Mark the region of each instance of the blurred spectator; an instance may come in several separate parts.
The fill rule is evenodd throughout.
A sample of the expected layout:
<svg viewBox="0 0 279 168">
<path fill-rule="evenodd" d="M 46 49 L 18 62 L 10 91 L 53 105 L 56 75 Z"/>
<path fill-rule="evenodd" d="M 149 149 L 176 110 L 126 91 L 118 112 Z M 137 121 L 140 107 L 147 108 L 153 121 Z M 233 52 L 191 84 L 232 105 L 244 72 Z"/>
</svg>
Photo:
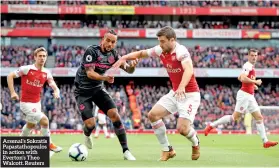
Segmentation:
<svg viewBox="0 0 279 168">
<path fill-rule="evenodd" d="M 195 129 L 203 129 L 208 122 L 215 120 L 224 115 L 231 114 L 234 110 L 236 94 L 239 88 L 235 86 L 207 85 L 205 87 L 200 89 L 201 95 L 201 103 L 194 122 Z M 72 85 L 60 85 L 61 93 L 61 99 L 57 100 L 52 99 L 51 90 L 48 86 L 44 91 L 42 99 L 43 110 L 50 119 L 50 129 L 74 129 L 81 130 L 82 126 L 82 122 L 81 118 L 78 114 L 78 109 L 76 105 L 73 92 L 74 88 Z M 131 90 L 136 96 L 138 106 L 142 114 L 142 129 L 151 129 L 150 123 L 147 117 L 148 112 L 149 112 L 154 104 L 164 95 L 168 93 L 171 88 L 170 84 L 166 85 L 157 86 L 153 85 L 136 85 Z M 25 123 L 23 119 L 23 115 L 19 108 L 19 103 L 9 99 L 10 96 L 7 88 L 1 86 L 1 103 L 3 107 L 1 115 L 1 128 L 21 128 Z M 260 106 L 279 106 L 279 85 L 273 86 L 273 88 L 270 84 L 259 88 L 254 95 Z M 279 121 L 279 110 L 264 110 L 263 113 L 267 129 L 278 129 Z M 127 105 L 127 110 L 123 113 L 120 114 L 126 129 L 133 129 L 133 124 L 129 107 Z M 165 117 L 164 120 L 168 129 L 175 129 L 178 115 L 176 114 Z M 224 129 L 236 130 L 237 129 L 245 129 L 242 121 L 233 123 L 232 124 L 224 125 Z M 119 90 L 124 93 L 124 87 L 114 86 L 110 86 L 106 88 L 112 96 Z M 19 91 L 19 86 L 14 87 L 18 93 Z M 127 94 L 123 100 L 127 101 Z"/>
<path fill-rule="evenodd" d="M 199 68 L 241 68 L 246 60 L 246 56 L 249 50 L 249 47 L 242 47 L 238 48 L 234 47 L 206 47 L 196 46 L 193 48 L 188 48 L 191 55 L 193 61 L 194 67 Z M 1 46 L 1 67 L 17 67 L 33 63 L 33 58 L 32 53 L 33 49 L 37 47 L 33 46 Z M 52 55 L 55 56 L 55 67 L 78 67 L 85 50 L 85 48 L 81 46 L 72 46 L 54 45 L 49 48 L 52 52 Z M 279 48 L 271 47 L 261 47 L 263 48 L 258 48 L 259 52 L 258 62 L 256 66 L 258 68 L 279 68 Z M 136 45 L 138 46 L 125 46 L 123 43 L 115 48 L 121 56 L 131 52 L 152 47 L 153 46 Z M 150 57 L 150 58 L 141 60 L 138 65 L 138 67 L 162 67 L 159 57 Z"/>
<path fill-rule="evenodd" d="M 186 20 L 181 16 L 177 21 L 173 20 L 174 21 L 154 20 L 146 20 L 142 21 L 133 19 L 128 20 L 124 18 L 120 18 L 116 19 L 112 16 L 111 20 L 99 20 L 91 19 L 93 20 L 87 19 L 86 21 L 78 20 L 39 20 L 41 21 L 35 20 L 36 21 L 28 20 L 13 20 L 9 21 L 5 20 L 1 20 L 1 27 L 6 27 L 27 28 L 25 27 L 32 28 L 43 28 L 41 29 L 50 28 L 54 28 L 59 27 L 57 28 L 72 29 L 81 29 L 104 28 L 110 27 L 113 28 L 161 28 L 165 26 L 170 26 L 174 28 L 182 29 L 236 29 L 234 28 L 241 29 L 279 29 L 279 22 L 274 20 L 254 21 L 242 21 L 241 19 L 237 22 L 231 22 L 228 17 L 223 17 L 222 20 L 202 20 L 198 18 L 195 20 Z"/>
<path fill-rule="evenodd" d="M 104 0 L 63 0 L 58 1 L 34 0 L 23 0 L 19 1 L 19 0 L 10 1 L 6 0 L 2 0 L 0 4 L 16 4 L 47 5 L 100 5 L 122 5 L 143 6 L 198 6 L 202 7 L 219 6 L 243 6 L 264 7 L 275 7 L 279 6 L 279 4 L 277 0 L 248 0 L 234 1 L 212 0 L 201 0 L 197 1 L 187 0 L 172 1 L 162 0 L 136 0 L 130 1 L 124 0 L 120 1 Z"/>
</svg>

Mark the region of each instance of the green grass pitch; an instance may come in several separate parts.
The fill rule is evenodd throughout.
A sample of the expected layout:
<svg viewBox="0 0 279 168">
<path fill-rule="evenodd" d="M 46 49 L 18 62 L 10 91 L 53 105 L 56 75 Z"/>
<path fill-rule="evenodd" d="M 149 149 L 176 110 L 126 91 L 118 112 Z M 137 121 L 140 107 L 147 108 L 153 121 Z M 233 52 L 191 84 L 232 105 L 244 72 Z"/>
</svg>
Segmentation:
<svg viewBox="0 0 279 168">
<path fill-rule="evenodd" d="M 267 149 L 263 148 L 260 137 L 257 135 L 210 135 L 206 137 L 203 135 L 199 135 L 201 142 L 201 158 L 197 161 L 191 161 L 191 144 L 187 139 L 179 135 L 168 135 L 170 143 L 172 144 L 177 153 L 176 157 L 166 162 L 159 162 L 157 161 L 161 153 L 159 145 L 155 136 L 153 135 L 128 135 L 129 148 L 137 160 L 135 161 L 124 161 L 121 149 L 117 137 L 110 139 L 105 139 L 102 133 L 98 139 L 93 139 L 94 143 L 93 149 L 89 150 L 89 154 L 87 160 L 83 162 L 72 162 L 68 156 L 68 150 L 71 145 L 78 142 L 83 143 L 83 135 L 52 135 L 52 140 L 58 145 L 63 146 L 63 152 L 55 154 L 51 157 L 51 167 L 133 167 L 202 167 L 279 167 L 279 146 Z M 279 141 L 279 136 L 278 135 L 271 135 L 268 139 Z"/>
</svg>

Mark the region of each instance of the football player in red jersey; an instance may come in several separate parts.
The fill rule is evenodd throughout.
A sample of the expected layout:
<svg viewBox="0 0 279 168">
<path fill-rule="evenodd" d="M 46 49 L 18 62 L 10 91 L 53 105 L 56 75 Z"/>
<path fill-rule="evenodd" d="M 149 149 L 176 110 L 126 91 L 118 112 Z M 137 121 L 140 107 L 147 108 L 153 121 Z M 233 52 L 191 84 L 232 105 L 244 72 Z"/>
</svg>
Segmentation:
<svg viewBox="0 0 279 168">
<path fill-rule="evenodd" d="M 54 91 L 53 95 L 56 99 L 60 97 L 60 91 L 53 79 L 51 74 L 44 66 L 47 59 L 47 52 L 45 48 L 41 47 L 34 50 L 34 55 L 35 63 L 31 65 L 22 66 L 16 71 L 9 74 L 7 78 L 8 85 L 11 95 L 11 99 L 16 100 L 20 100 L 20 110 L 24 113 L 26 122 L 28 122 L 24 126 L 22 130 L 21 136 L 28 136 L 33 128 L 35 128 L 36 124 L 39 123 L 41 127 L 42 136 L 46 136 L 50 137 L 49 121 L 47 117 L 41 110 L 41 91 L 45 82 L 48 82 L 49 85 Z M 20 99 L 14 88 L 14 78 L 19 78 L 17 77 L 21 77 L 21 97 Z M 62 148 L 53 144 L 50 138 L 50 150 L 54 152 L 58 152 L 62 151 Z"/>
<path fill-rule="evenodd" d="M 134 60 L 153 56 L 160 58 L 169 75 L 173 89 L 167 94 L 162 97 L 154 106 L 148 114 L 148 117 L 151 122 L 152 127 L 157 138 L 162 147 L 162 154 L 160 160 L 165 161 L 176 156 L 176 153 L 170 144 L 167 137 L 165 124 L 163 123 L 162 118 L 170 114 L 177 112 L 179 113 L 177 128 L 180 134 L 192 142 L 192 160 L 196 160 L 200 157 L 199 144 L 199 139 L 195 130 L 191 125 L 193 122 L 199 106 L 201 98 L 198 85 L 193 70 L 192 59 L 186 47 L 180 44 L 176 40 L 176 32 L 170 27 L 168 26 L 161 29 L 157 34 L 159 45 L 149 49 L 130 53 L 121 57 L 114 65 L 115 69 L 124 64 L 126 60 Z"/>
<path fill-rule="evenodd" d="M 256 100 L 254 96 L 254 90 L 257 90 L 259 85 L 260 86 L 262 82 L 260 79 L 256 80 L 255 71 L 255 66 L 257 59 L 258 55 L 258 51 L 253 49 L 252 48 L 249 52 L 248 57 L 248 61 L 243 65 L 243 69 L 242 72 L 238 78 L 238 79 L 242 84 L 241 89 L 237 92 L 235 111 L 232 115 L 226 115 L 210 124 L 205 128 L 205 137 L 209 134 L 212 129 L 219 125 L 228 123 L 240 119 L 241 115 L 247 113 L 251 113 L 251 114 L 256 121 L 256 126 L 261 138 L 263 142 L 263 147 L 266 148 L 272 147 L 277 145 L 278 143 L 279 142 L 275 142 L 269 141 L 266 135 L 265 127 L 263 121 L 263 117 L 260 111 L 260 109 Z"/>
<path fill-rule="evenodd" d="M 105 137 L 107 138 L 111 138 L 110 137 L 108 133 L 107 124 L 106 117 L 107 117 L 102 110 L 99 109 L 97 105 L 95 108 L 95 113 L 96 117 L 98 120 L 98 125 L 96 126 L 96 130 L 94 136 L 94 138 L 98 138 L 99 137 L 99 133 L 101 129 L 103 129 Z"/>
</svg>

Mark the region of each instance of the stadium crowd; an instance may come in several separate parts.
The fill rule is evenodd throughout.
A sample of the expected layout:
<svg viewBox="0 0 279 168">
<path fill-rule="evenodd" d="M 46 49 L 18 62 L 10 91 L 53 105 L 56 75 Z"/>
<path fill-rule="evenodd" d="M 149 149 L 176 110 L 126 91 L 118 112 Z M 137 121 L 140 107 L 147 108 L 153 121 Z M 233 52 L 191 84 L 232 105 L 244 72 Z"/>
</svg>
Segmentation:
<svg viewBox="0 0 279 168">
<path fill-rule="evenodd" d="M 43 110 L 50 119 L 50 129 L 76 129 L 80 130 L 82 127 L 82 121 L 78 114 L 78 109 L 76 105 L 73 93 L 74 89 L 73 85 L 60 85 L 61 93 L 61 99 L 54 100 L 52 96 L 50 87 L 45 88 L 42 95 L 42 105 Z M 199 109 L 194 122 L 195 129 L 203 129 L 207 123 L 227 114 L 232 114 L 236 101 L 236 94 L 239 88 L 235 86 L 211 85 L 207 85 L 200 90 L 202 99 Z M 147 113 L 158 100 L 161 97 L 168 92 L 171 87 L 169 82 L 166 86 L 144 85 L 135 85 L 132 89 L 133 94 L 137 96 L 137 105 L 140 110 L 142 115 L 141 126 L 142 129 L 151 129 L 151 125 L 147 118 Z M 24 125 L 23 116 L 19 108 L 19 102 L 10 100 L 10 96 L 7 87 L 1 87 L 1 102 L 2 106 L 1 115 L 1 128 L 20 128 Z M 278 83 L 275 87 L 270 84 L 259 88 L 255 95 L 259 105 L 264 106 L 279 106 L 279 87 Z M 122 100 L 126 106 L 126 110 L 119 112 L 121 116 L 126 128 L 129 129 L 133 128 L 131 116 L 132 115 L 128 105 L 129 104 L 124 85 L 111 85 L 106 87 L 112 98 L 116 94 L 114 93 L 119 91 Z M 278 128 L 279 122 L 279 110 L 272 110 L 267 113 L 263 113 L 265 122 L 268 129 L 273 129 Z M 172 129 L 176 129 L 176 122 L 177 114 L 175 115 L 171 115 L 165 118 L 164 119 L 167 128 Z M 224 129 L 235 130 L 240 129 L 244 130 L 243 122 L 237 122 L 237 121 L 232 124 L 224 125 Z M 19 94 L 20 89 L 18 85 L 15 88 Z"/>
<path fill-rule="evenodd" d="M 17 20 L 13 20 L 9 21 L 5 19 L 1 20 L 1 27 L 18 28 L 57 28 L 72 29 L 76 29 L 107 28 L 161 28 L 166 26 L 170 26 L 174 28 L 181 29 L 242 29 L 279 29 L 279 22 L 272 20 L 244 21 L 232 22 L 229 18 L 225 17 L 219 20 L 203 20 L 200 18 L 195 19 L 197 20 L 192 20 L 186 19 L 182 17 L 177 18 L 178 20 L 169 21 L 155 20 L 157 19 L 151 20 L 140 20 L 130 19 L 130 20 L 123 18 L 118 18 L 112 17 L 111 20 L 87 19 L 85 21 L 77 20 Z"/>
<path fill-rule="evenodd" d="M 61 0 L 57 1 L 35 0 L 16 0 L 14 1 L 2 0 L 0 4 L 20 4 L 41 5 L 122 5 L 143 6 L 197 6 L 201 7 L 222 6 L 231 6 L 235 7 L 239 6 L 260 7 L 275 7 L 279 6 L 279 2 L 275 0 L 247 0 L 235 1 L 213 0 L 198 0 L 200 1 L 194 0 L 196 1 L 190 0 L 180 0 L 176 1 L 160 0 L 132 0 L 134 1 L 126 0 Z"/>
<path fill-rule="evenodd" d="M 247 55 L 249 48 L 247 47 L 235 48 L 237 47 L 219 47 L 215 46 L 209 47 L 196 46 L 193 48 L 188 48 L 193 60 L 194 67 L 199 68 L 241 68 L 245 61 L 245 55 Z M 1 67 L 18 67 L 24 65 L 30 64 L 33 62 L 32 51 L 38 46 L 1 46 Z M 55 67 L 79 67 L 82 56 L 85 50 L 85 48 L 81 46 L 72 46 L 54 45 L 49 48 L 49 55 L 55 56 Z M 259 54 L 257 68 L 279 68 L 279 48 L 273 47 L 264 47 L 258 48 Z M 139 45 L 137 46 L 127 46 L 122 43 L 116 48 L 120 55 L 124 55 L 133 51 L 149 48 L 148 46 Z M 141 60 L 137 67 L 162 67 L 159 57 L 150 57 L 150 58 Z"/>
</svg>

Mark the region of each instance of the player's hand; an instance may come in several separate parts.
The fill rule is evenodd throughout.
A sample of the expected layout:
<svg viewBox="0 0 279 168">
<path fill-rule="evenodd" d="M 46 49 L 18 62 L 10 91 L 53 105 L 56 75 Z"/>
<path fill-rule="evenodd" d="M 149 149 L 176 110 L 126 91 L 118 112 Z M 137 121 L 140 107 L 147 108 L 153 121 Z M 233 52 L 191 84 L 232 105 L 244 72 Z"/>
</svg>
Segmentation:
<svg viewBox="0 0 279 168">
<path fill-rule="evenodd" d="M 254 90 L 258 90 L 258 86 L 256 85 L 254 85 Z"/>
<path fill-rule="evenodd" d="M 175 97 L 177 101 L 181 101 L 185 99 L 186 98 L 185 87 L 183 87 L 179 86 L 177 90 L 175 92 L 174 97 Z"/>
<path fill-rule="evenodd" d="M 135 59 L 137 60 L 132 60 L 129 65 L 131 65 L 129 66 L 133 68 L 136 67 L 137 63 L 138 65 L 139 59 Z"/>
<path fill-rule="evenodd" d="M 19 100 L 19 97 L 17 93 L 16 92 L 12 92 L 14 93 L 11 93 L 11 99 L 14 100 Z"/>
<path fill-rule="evenodd" d="M 56 99 L 60 98 L 60 93 L 58 91 L 54 91 L 53 94 L 54 98 Z"/>
<path fill-rule="evenodd" d="M 262 80 L 261 79 L 257 79 L 259 80 L 256 80 L 255 84 L 259 86 L 262 84 Z"/>
<path fill-rule="evenodd" d="M 109 83 L 114 83 L 114 77 L 112 76 L 106 76 L 106 81 Z"/>
<path fill-rule="evenodd" d="M 112 65 L 113 68 L 118 68 L 123 65 L 125 70 L 126 68 L 126 61 L 125 58 L 124 60 L 122 56 L 119 60 Z"/>
</svg>

